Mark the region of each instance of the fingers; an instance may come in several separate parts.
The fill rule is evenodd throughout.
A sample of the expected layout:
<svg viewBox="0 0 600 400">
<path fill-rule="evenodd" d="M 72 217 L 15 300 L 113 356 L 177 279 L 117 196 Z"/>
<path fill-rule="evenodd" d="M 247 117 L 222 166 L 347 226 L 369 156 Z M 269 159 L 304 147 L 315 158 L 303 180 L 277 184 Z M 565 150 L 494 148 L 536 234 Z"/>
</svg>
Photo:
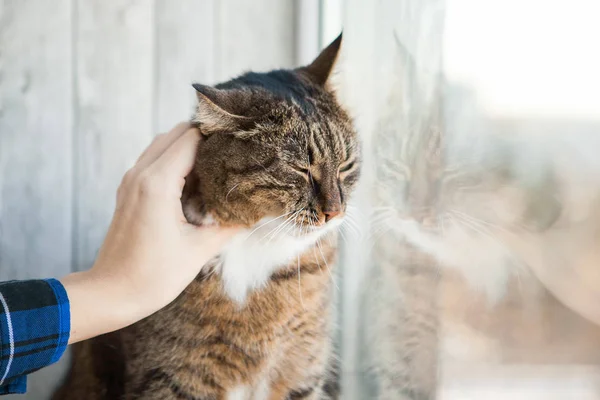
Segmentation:
<svg viewBox="0 0 600 400">
<path fill-rule="evenodd" d="M 189 123 L 183 122 L 175 126 L 170 132 L 156 136 L 152 143 L 145 150 L 138 159 L 135 168 L 141 170 L 150 165 L 160 157 L 169 146 L 170 146 L 191 127 Z"/>
<path fill-rule="evenodd" d="M 198 142 L 201 136 L 198 130 L 190 127 L 190 123 L 180 123 L 167 134 L 158 135 L 139 158 L 135 166 L 125 174 L 117 192 L 117 199 L 122 198 L 124 194 L 134 190 L 144 194 L 158 194 L 173 193 L 179 198 L 183 189 L 184 179 L 193 166 Z M 164 158 L 165 153 L 168 153 Z"/>
<path fill-rule="evenodd" d="M 201 135 L 197 129 L 189 129 L 182 135 L 175 140 L 158 158 L 152 165 L 152 168 L 165 179 L 176 184 L 180 183 L 182 178 L 185 178 L 193 168 L 198 144 Z"/>
</svg>

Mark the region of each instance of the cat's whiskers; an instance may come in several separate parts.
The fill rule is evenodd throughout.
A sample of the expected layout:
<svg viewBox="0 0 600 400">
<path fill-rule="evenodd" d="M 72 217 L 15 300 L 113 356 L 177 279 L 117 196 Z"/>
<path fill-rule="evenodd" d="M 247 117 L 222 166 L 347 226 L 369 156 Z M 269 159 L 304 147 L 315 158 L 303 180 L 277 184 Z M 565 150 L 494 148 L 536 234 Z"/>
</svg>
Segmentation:
<svg viewBox="0 0 600 400">
<path fill-rule="evenodd" d="M 484 226 L 480 224 L 479 225 L 474 221 L 470 221 L 458 214 L 454 213 L 454 217 L 456 217 L 456 221 L 461 222 L 465 227 L 469 228 L 473 231 L 489 239 L 490 239 L 502 248 L 508 252 L 508 246 L 501 240 L 494 236 L 490 230 Z"/>
<path fill-rule="evenodd" d="M 266 247 L 270 243 L 273 238 L 274 238 L 281 232 L 285 229 L 285 230 L 282 235 L 284 237 L 288 235 L 292 230 L 296 228 L 295 223 L 295 218 L 304 210 L 302 209 L 301 209 L 296 212 L 290 217 L 288 219 L 285 223 L 278 227 L 277 231 L 272 233 L 268 239 L 265 245 Z M 266 237 L 264 237 L 260 240 L 262 240 Z"/>
<path fill-rule="evenodd" d="M 339 232 L 345 231 L 350 237 L 360 238 L 360 232 L 356 231 L 354 227 L 348 223 L 346 219 L 345 219 L 339 227 Z"/>
<path fill-rule="evenodd" d="M 370 219 L 370 223 L 371 227 L 377 227 L 383 223 L 387 223 L 388 219 L 393 216 L 393 212 L 381 212 L 374 216 Z"/>
<path fill-rule="evenodd" d="M 347 209 L 352 210 L 359 212 L 361 212 L 360 208 L 356 206 L 351 204 L 347 204 Z"/>
<path fill-rule="evenodd" d="M 337 291 L 339 291 L 340 290 L 333 276 L 333 275 L 322 250 L 321 242 L 322 238 L 318 238 L 316 242 L 316 246 L 318 249 L 320 253 L 321 257 L 325 264 L 328 273 L 333 284 Z M 317 216 L 315 211 L 313 209 L 313 214 L 315 218 L 315 221 Z M 320 271 L 321 267 L 320 263 L 317 257 L 317 261 Z M 330 240 L 331 242 L 331 238 L 329 235 Z M 314 251 L 314 246 L 313 249 Z"/>
<path fill-rule="evenodd" d="M 271 220 L 269 220 L 265 222 L 257 227 L 252 231 L 250 233 L 247 237 L 244 238 L 244 241 L 248 240 L 254 233 L 262 227 L 277 220 L 286 216 L 292 213 L 293 212 L 289 212 L 289 213 L 284 214 L 277 217 Z"/>
<path fill-rule="evenodd" d="M 381 224 L 379 227 L 375 228 L 370 231 L 368 240 L 372 242 L 373 245 L 376 240 L 377 240 L 383 235 L 392 231 L 392 227 L 385 224 Z"/>
<path fill-rule="evenodd" d="M 313 247 L 313 255 L 320 271 L 321 273 L 323 272 L 319 258 L 320 257 L 316 254 L 317 249 L 321 252 L 321 256 L 325 262 L 327 264 L 326 260 L 324 259 L 323 254 L 320 249 L 320 244 L 321 238 L 318 238 Z M 335 288 L 339 291 L 339 288 L 336 283 L 327 265 L 327 270 L 327 271 Z M 316 224 L 315 224 L 311 222 L 312 227 L 316 229 Z M 316 214 L 313 210 L 313 212 L 316 217 Z"/>
<path fill-rule="evenodd" d="M 348 213 L 352 215 L 363 216 L 364 218 L 364 212 L 359 207 L 348 204 L 347 207 Z"/>
<path fill-rule="evenodd" d="M 450 211 L 448 211 L 447 215 L 450 221 L 454 223 L 454 226 L 460 229 L 465 230 L 464 228 L 468 228 L 468 230 L 475 233 L 489 238 L 490 234 L 487 227 L 483 226 L 479 226 L 474 222 L 464 218 L 465 217 L 461 215 Z"/>
<path fill-rule="evenodd" d="M 326 237 L 328 241 L 329 245 L 333 245 L 337 246 L 337 242 L 334 241 L 334 236 L 332 235 L 327 235 Z M 340 237 L 339 236 L 335 236 L 335 240 L 338 240 L 336 239 Z"/>
<path fill-rule="evenodd" d="M 385 207 L 374 207 L 371 213 L 373 215 L 376 217 L 379 215 L 384 215 L 395 214 L 397 210 L 393 207 L 389 206 Z"/>
<path fill-rule="evenodd" d="M 369 253 L 372 252 L 375 247 L 379 242 L 379 240 L 382 236 L 391 231 L 392 231 L 391 227 L 384 227 L 370 234 L 369 242 L 369 246 L 367 250 Z"/>
<path fill-rule="evenodd" d="M 317 246 L 324 262 L 329 275 L 334 285 L 338 291 L 340 290 L 336 282 L 329 266 L 322 250 L 321 243 L 321 239 L 318 239 L 317 242 Z"/>
<path fill-rule="evenodd" d="M 371 208 L 375 211 L 384 210 L 394 210 L 394 207 L 390 206 L 376 206 Z"/>
<path fill-rule="evenodd" d="M 447 215 L 439 215 L 435 218 L 439 219 L 440 222 L 438 224 L 440 225 L 442 232 L 442 237 L 445 238 L 446 236 L 446 231 L 445 222 L 447 219 L 448 218 Z"/>
<path fill-rule="evenodd" d="M 288 222 L 294 219 L 293 218 L 298 214 L 291 211 L 284 214 L 274 219 L 268 221 L 262 224 L 253 230 L 250 235 L 249 235 L 243 240 L 245 241 L 257 230 L 262 227 L 283 217 L 288 216 L 288 218 L 283 222 L 278 224 L 261 238 L 257 242 L 253 243 L 252 247 L 254 248 L 260 244 L 268 235 L 277 230 L 283 229 Z M 270 238 L 269 240 L 266 245 L 270 242 Z M 290 214 L 294 214 L 291 217 Z M 264 260 L 263 263 L 264 265 Z"/>
<path fill-rule="evenodd" d="M 286 236 L 294 227 L 294 217 L 298 214 L 296 213 L 290 217 L 283 223 L 278 226 L 261 238 L 258 243 L 255 244 L 255 246 L 262 241 L 269 235 L 268 239 L 264 245 L 264 247 L 268 247 L 271 241 L 281 232 L 286 229 L 282 236 Z"/>
<path fill-rule="evenodd" d="M 348 218 L 348 223 L 354 227 L 359 236 L 359 238 L 362 237 L 363 233 L 363 229 L 362 227 L 351 213 L 347 216 Z"/>
<path fill-rule="evenodd" d="M 505 249 L 508 250 L 508 246 L 501 240 L 495 236 L 491 229 L 495 229 L 504 233 L 511 234 L 507 230 L 499 226 L 490 223 L 485 221 L 468 215 L 459 211 L 455 210 L 453 214 L 460 218 L 465 222 L 469 222 L 473 225 L 478 227 L 499 244 Z"/>
<path fill-rule="evenodd" d="M 302 210 L 295 212 L 294 211 L 293 215 L 289 216 L 285 221 L 279 224 L 274 228 L 263 236 L 259 241 L 260 242 L 263 240 L 268 238 L 266 245 L 268 245 L 272 239 L 276 236 L 287 226 L 294 223 L 294 220 L 300 212 Z"/>
<path fill-rule="evenodd" d="M 381 224 L 388 221 L 387 220 L 395 213 L 393 211 L 389 210 L 381 210 L 383 211 L 379 211 L 373 212 L 373 216 L 370 218 L 370 222 L 371 226 L 376 227 Z"/>
<path fill-rule="evenodd" d="M 285 229 L 282 236 L 288 235 L 295 227 L 294 219 L 303 209 L 297 211 L 291 216 L 287 218 L 284 222 L 278 225 L 269 232 L 262 237 L 258 242 L 253 245 L 257 246 L 261 241 L 265 239 L 269 236 L 268 241 L 264 244 L 265 248 L 279 233 Z M 263 265 L 264 267 L 264 262 Z"/>
<path fill-rule="evenodd" d="M 460 222 L 461 217 L 462 221 L 466 226 L 477 232 L 486 236 L 496 243 L 497 245 L 501 247 L 507 256 L 513 261 L 515 260 L 509 247 L 506 243 L 500 239 L 496 237 L 488 231 L 482 230 L 480 231 L 472 226 L 477 226 L 475 221 L 469 222 L 463 217 L 458 214 L 454 213 L 454 217 L 455 215 Z M 519 286 L 519 290 L 523 293 L 523 288 L 520 269 L 516 268 L 515 267 L 514 271 L 516 275 Z M 483 230 L 485 228 L 480 225 Z"/>
<path fill-rule="evenodd" d="M 318 220 L 316 211 L 315 210 L 311 210 L 311 212 L 312 218 L 309 219 L 309 223 L 312 229 L 316 228 L 316 223 L 313 222 L 313 220 L 316 221 Z"/>
<path fill-rule="evenodd" d="M 228 201 L 228 197 L 232 191 L 238 187 L 240 184 L 241 186 L 241 182 L 235 185 L 227 192 L 225 200 L 226 204 Z"/>
<path fill-rule="evenodd" d="M 458 210 L 454 209 L 450 209 L 450 211 L 474 222 L 477 222 L 481 224 L 489 227 L 509 234 L 510 232 L 504 228 L 496 224 L 494 224 L 488 221 L 470 215 Z"/>
<path fill-rule="evenodd" d="M 321 266 L 320 262 L 316 253 L 317 245 L 317 244 L 319 240 L 318 238 L 317 241 L 313 247 L 312 245 L 313 255 L 318 266 L 320 271 L 322 272 Z M 311 221 L 311 224 L 312 228 L 315 228 L 315 226 Z"/>
<path fill-rule="evenodd" d="M 293 219 L 288 222 L 285 228 L 285 232 L 283 228 L 278 232 L 271 236 L 273 237 L 278 234 L 279 234 L 283 231 L 284 231 L 282 235 L 285 236 L 293 232 L 295 229 L 299 231 L 302 225 L 298 223 L 298 215 L 296 215 Z"/>
<path fill-rule="evenodd" d="M 375 223 L 380 223 L 382 219 L 385 220 L 392 217 L 396 216 L 398 214 L 395 208 L 391 207 L 377 207 L 379 208 L 374 208 L 372 212 L 371 211 L 370 221 L 372 224 Z"/>
<path fill-rule="evenodd" d="M 293 220 L 295 215 L 288 217 L 285 221 L 279 224 L 268 232 L 258 241 L 259 243 L 266 239 L 267 241 L 265 244 L 265 246 L 269 244 L 274 237 L 275 237 L 284 229 L 289 225 L 293 223 Z"/>
<path fill-rule="evenodd" d="M 350 243 L 349 242 L 343 232 L 344 231 L 340 229 L 339 231 L 338 231 L 341 237 L 346 245 Z"/>
<path fill-rule="evenodd" d="M 343 223 L 341 227 L 347 227 L 352 230 L 352 232 L 356 235 L 356 239 L 359 240 L 362 238 L 362 231 L 359 226 L 357 222 L 353 219 L 353 216 L 349 213 L 347 213 Z"/>
<path fill-rule="evenodd" d="M 295 223 L 290 223 L 287 228 L 283 234 L 283 236 L 285 236 L 291 233 L 294 229 L 298 229 Z"/>
<path fill-rule="evenodd" d="M 378 237 L 380 233 L 384 233 L 392 229 L 389 223 L 390 220 L 395 218 L 395 211 L 390 207 L 386 207 L 385 209 L 380 211 L 376 211 L 370 221 L 372 229 L 370 229 L 369 235 L 368 239 L 372 240 L 374 237 Z"/>
<path fill-rule="evenodd" d="M 305 310 L 305 306 L 303 300 L 301 284 L 301 280 L 300 259 L 300 253 L 298 253 L 297 256 L 297 262 L 298 282 L 298 288 L 300 299 L 301 304 L 303 308 Z M 301 226 L 300 228 L 300 232 L 302 236 L 304 235 L 303 228 L 306 229 L 308 228 L 305 226 Z"/>
</svg>

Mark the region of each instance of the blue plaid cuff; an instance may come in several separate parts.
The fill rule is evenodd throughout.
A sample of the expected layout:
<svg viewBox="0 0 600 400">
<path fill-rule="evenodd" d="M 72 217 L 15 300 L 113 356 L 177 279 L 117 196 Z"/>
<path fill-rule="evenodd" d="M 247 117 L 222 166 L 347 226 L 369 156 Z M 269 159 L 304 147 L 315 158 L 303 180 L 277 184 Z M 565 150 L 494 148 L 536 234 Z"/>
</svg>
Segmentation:
<svg viewBox="0 0 600 400">
<path fill-rule="evenodd" d="M 42 280 L 14 281 L 0 283 L 0 394 L 15 393 L 24 393 L 26 389 L 26 375 L 59 360 L 66 349 L 70 333 L 70 307 L 66 291 L 61 283 L 54 279 Z"/>
</svg>

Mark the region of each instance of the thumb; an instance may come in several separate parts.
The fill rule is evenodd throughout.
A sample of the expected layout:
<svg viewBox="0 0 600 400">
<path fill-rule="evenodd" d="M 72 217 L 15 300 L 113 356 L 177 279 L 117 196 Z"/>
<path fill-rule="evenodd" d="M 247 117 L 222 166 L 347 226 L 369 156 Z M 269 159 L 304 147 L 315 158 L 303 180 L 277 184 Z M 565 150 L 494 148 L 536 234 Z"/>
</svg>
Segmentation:
<svg viewBox="0 0 600 400">
<path fill-rule="evenodd" d="M 172 143 L 154 163 L 153 167 L 160 171 L 171 181 L 178 182 L 183 178 L 189 174 L 193 167 L 196 153 L 201 137 L 197 129 L 189 129 Z"/>
</svg>

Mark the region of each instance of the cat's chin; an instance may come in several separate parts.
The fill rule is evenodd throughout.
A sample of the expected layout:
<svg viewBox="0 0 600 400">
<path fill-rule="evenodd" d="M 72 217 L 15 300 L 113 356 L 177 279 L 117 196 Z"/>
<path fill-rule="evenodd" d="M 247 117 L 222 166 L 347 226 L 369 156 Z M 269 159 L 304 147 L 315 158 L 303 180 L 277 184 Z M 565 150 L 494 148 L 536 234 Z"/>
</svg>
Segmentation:
<svg viewBox="0 0 600 400">
<path fill-rule="evenodd" d="M 288 227 L 281 217 L 265 217 L 252 227 L 239 233 L 225 247 L 220 257 L 220 266 L 219 270 L 223 281 L 224 290 L 228 297 L 242 307 L 248 294 L 263 287 L 273 273 L 295 261 L 297 257 L 326 235 L 332 232 L 342 224 L 342 219 L 331 221 L 324 225 L 316 227 L 298 226 Z"/>
</svg>

